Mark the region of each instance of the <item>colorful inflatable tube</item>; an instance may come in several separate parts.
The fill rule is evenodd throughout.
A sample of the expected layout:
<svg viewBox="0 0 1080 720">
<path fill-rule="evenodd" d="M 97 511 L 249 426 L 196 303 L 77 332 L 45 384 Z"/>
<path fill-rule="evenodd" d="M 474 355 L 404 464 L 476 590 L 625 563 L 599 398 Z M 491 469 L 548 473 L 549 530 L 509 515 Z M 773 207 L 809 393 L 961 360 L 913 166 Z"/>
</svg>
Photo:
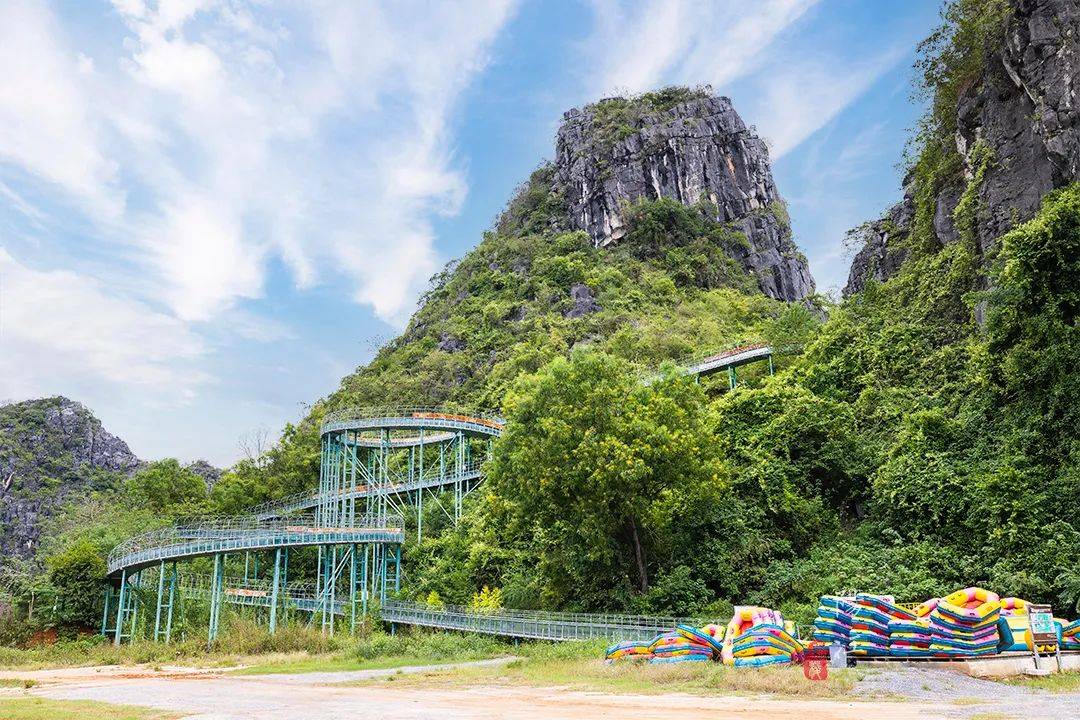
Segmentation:
<svg viewBox="0 0 1080 720">
<path fill-rule="evenodd" d="M 971 587 L 950 594 L 941 600 L 937 608 L 938 612 L 963 622 L 983 622 L 992 617 L 996 619 L 996 615 L 1000 610 L 1000 599 L 997 594 L 978 587 Z"/>
</svg>

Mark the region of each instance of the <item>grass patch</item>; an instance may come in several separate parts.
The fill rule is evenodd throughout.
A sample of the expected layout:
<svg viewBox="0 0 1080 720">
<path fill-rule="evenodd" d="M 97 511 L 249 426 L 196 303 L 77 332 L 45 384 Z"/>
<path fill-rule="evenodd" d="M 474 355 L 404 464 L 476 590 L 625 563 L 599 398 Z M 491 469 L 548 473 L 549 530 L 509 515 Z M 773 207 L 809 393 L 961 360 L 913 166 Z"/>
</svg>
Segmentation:
<svg viewBox="0 0 1080 720">
<path fill-rule="evenodd" d="M 0 669 L 40 669 L 58 667 L 147 664 L 157 666 L 168 664 L 201 667 L 227 667 L 249 662 L 254 658 L 303 652 L 314 655 L 328 655 L 345 652 L 356 644 L 357 640 L 347 635 L 332 637 L 324 637 L 319 630 L 302 625 L 282 627 L 273 636 L 263 627 L 242 618 L 232 618 L 210 650 L 201 634 L 167 644 L 140 641 L 114 646 L 110 639 L 95 634 L 26 649 L 0 646 Z"/>
<path fill-rule="evenodd" d="M 582 642 L 578 643 L 522 645 L 516 652 L 520 657 L 504 666 L 455 668 L 347 683 L 351 685 L 368 685 L 389 682 L 405 686 L 458 685 L 475 683 L 563 687 L 578 690 L 620 693 L 655 694 L 678 692 L 709 695 L 740 693 L 822 698 L 846 696 L 864 674 L 856 670 L 832 670 L 827 681 L 809 681 L 804 678 L 800 667 L 781 667 L 754 669 L 730 668 L 717 663 L 664 665 L 621 663 L 606 666 L 601 659 L 603 643 Z"/>
<path fill-rule="evenodd" d="M 38 683 L 32 679 L 10 678 L 0 678 L 0 688 L 17 688 L 28 689 L 33 687 Z"/>
<path fill-rule="evenodd" d="M 1080 672 L 1071 672 L 1057 673 L 1045 676 L 1018 676 L 1002 679 L 1002 683 L 1053 692 L 1075 692 L 1080 690 Z"/>
<path fill-rule="evenodd" d="M 260 662 L 236 671 L 240 674 L 297 673 L 391 668 L 404 666 L 463 662 L 498 657 L 513 653 L 516 648 L 510 643 L 484 636 L 419 631 L 403 633 L 393 636 L 378 634 L 357 640 L 333 653 L 323 654 L 301 653 L 265 656 Z"/>
<path fill-rule="evenodd" d="M 89 701 L 66 701 L 35 698 L 0 699 L 0 718 L 7 720 L 172 720 L 180 715 L 136 706 L 113 704 Z"/>
</svg>

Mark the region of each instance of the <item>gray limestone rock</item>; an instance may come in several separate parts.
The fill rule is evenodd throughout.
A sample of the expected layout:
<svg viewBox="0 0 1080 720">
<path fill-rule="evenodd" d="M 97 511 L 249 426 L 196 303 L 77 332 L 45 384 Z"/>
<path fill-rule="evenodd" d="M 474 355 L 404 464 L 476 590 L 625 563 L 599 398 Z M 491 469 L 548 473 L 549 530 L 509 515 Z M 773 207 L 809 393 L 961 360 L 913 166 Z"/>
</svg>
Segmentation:
<svg viewBox="0 0 1080 720">
<path fill-rule="evenodd" d="M 95 490 L 117 486 L 126 476 L 140 467 L 141 463 L 124 441 L 104 430 L 100 421 L 81 404 L 63 397 L 54 397 L 0 406 L 0 555 L 30 557 L 36 549 L 42 522 L 67 502 Z"/>
<path fill-rule="evenodd" d="M 1075 0 L 1012 0 L 1015 12 L 1008 23 L 1001 48 L 992 53 L 979 81 L 967 88 L 958 101 L 956 146 L 965 164 L 964 176 L 937 193 L 933 230 L 942 246 L 959 237 L 951 219 L 960 195 L 962 186 L 974 173 L 976 145 L 982 143 L 992 151 L 993 159 L 977 192 L 978 206 L 974 229 L 980 252 L 988 253 L 1002 234 L 1034 215 L 1046 193 L 1080 179 L 1080 4 Z M 844 295 L 861 290 L 868 278 L 886 279 L 899 269 L 899 262 L 876 263 L 874 259 L 905 254 L 888 243 L 907 235 L 913 215 L 908 212 L 907 221 L 892 237 L 870 234 L 865 247 L 854 258 Z M 909 195 L 903 204 L 912 203 Z"/>
<path fill-rule="evenodd" d="M 574 303 L 572 307 L 563 313 L 565 317 L 572 318 L 576 318 L 596 312 L 600 309 L 591 289 L 588 285 L 581 283 L 574 283 L 570 289 L 570 296 Z"/>
<path fill-rule="evenodd" d="M 793 242 L 782 199 L 772 178 L 766 145 L 741 119 L 728 99 L 702 91 L 687 91 L 679 103 L 657 107 L 644 99 L 610 98 L 566 113 L 556 140 L 555 185 L 565 198 L 572 227 L 586 231 L 597 245 L 617 243 L 627 231 L 624 207 L 637 201 L 670 198 L 687 205 L 702 202 L 716 221 L 725 223 L 745 234 L 750 246 L 736 257 L 745 270 L 754 273 L 763 292 L 776 299 L 799 300 L 814 292 L 814 284 L 805 259 Z"/>
</svg>

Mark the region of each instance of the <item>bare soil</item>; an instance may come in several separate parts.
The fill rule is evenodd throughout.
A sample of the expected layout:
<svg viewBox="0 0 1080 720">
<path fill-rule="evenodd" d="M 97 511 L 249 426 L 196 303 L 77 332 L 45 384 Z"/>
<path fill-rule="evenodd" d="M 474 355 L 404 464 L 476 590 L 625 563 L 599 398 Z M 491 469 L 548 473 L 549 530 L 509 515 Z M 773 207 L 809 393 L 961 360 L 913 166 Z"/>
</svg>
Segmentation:
<svg viewBox="0 0 1080 720">
<path fill-rule="evenodd" d="M 28 694 L 60 699 L 80 699 L 146 706 L 183 713 L 185 718 L 208 720 L 274 719 L 339 720 L 343 717 L 400 720 L 476 718 L 483 719 L 587 718 L 591 720 L 638 718 L 730 718 L 742 720 L 855 720 L 859 719 L 898 720 L 953 717 L 957 714 L 943 714 L 941 706 L 920 702 L 886 702 L 869 699 L 835 700 L 807 700 L 757 696 L 695 696 L 687 694 L 641 695 L 574 691 L 556 687 L 495 686 L 483 684 L 430 688 L 395 686 L 390 679 L 397 674 L 432 670 L 428 667 L 285 675 L 229 675 L 213 670 L 172 667 L 114 667 L 2 672 L 0 677 L 34 680 L 38 684 L 28 690 L 2 690 L 0 695 Z M 385 677 L 387 681 L 369 685 L 342 686 L 337 683 Z"/>
</svg>

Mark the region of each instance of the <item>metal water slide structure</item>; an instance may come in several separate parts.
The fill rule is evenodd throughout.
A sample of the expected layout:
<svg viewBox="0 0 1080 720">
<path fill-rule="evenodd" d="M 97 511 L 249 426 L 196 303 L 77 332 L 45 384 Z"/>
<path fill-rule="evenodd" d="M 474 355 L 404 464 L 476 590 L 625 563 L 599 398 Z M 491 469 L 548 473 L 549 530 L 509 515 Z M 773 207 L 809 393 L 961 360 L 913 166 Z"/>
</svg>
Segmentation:
<svg viewBox="0 0 1080 720">
<path fill-rule="evenodd" d="M 142 635 L 168 642 L 172 637 L 176 606 L 189 598 L 208 604 L 208 643 L 217 638 L 223 604 L 265 607 L 270 630 L 274 633 L 280 621 L 306 614 L 306 621 L 331 634 L 344 621 L 352 632 L 373 598 L 382 604 L 400 589 L 401 550 L 406 531 L 405 514 L 413 519 L 418 540 L 422 538 L 425 502 L 457 523 L 464 499 L 482 480 L 480 469 L 505 423 L 493 415 L 465 414 L 434 408 L 383 408 L 341 411 L 327 416 L 321 430 L 320 475 L 318 489 L 258 506 L 244 516 L 200 521 L 152 531 L 127 539 L 110 552 L 102 631 L 116 643 Z M 289 583 L 290 554 L 306 548 L 315 548 L 315 582 Z M 186 567 L 201 560 L 207 574 L 199 580 L 198 568 Z M 243 561 L 243 580 L 236 570 Z"/>
<path fill-rule="evenodd" d="M 117 643 L 142 637 L 170 642 L 179 606 L 195 601 L 208 609 L 208 644 L 218 636 L 223 605 L 255 608 L 265 616 L 271 634 L 284 622 L 318 623 L 327 635 L 344 625 L 352 633 L 376 600 L 381 618 L 387 622 L 522 638 L 564 640 L 600 637 L 630 639 L 649 637 L 687 619 L 638 616 L 513 611 L 481 612 L 464 608 L 434 608 L 396 598 L 401 582 L 401 555 L 408 517 L 418 541 L 422 540 L 425 506 L 455 524 L 461 519 L 463 500 L 483 481 L 483 464 L 491 457 L 494 439 L 502 434 L 506 422 L 497 415 L 432 408 L 373 408 L 332 412 L 322 424 L 319 483 L 316 489 L 253 507 L 246 516 L 204 520 L 152 531 L 127 539 L 110 553 L 101 633 Z M 698 377 L 727 370 L 731 390 L 736 387 L 735 367 L 767 359 L 772 373 L 772 348 L 765 344 L 740 345 L 680 363 L 681 371 Z M 315 574 L 290 581 L 290 553 L 307 553 L 301 564 Z"/>
</svg>

